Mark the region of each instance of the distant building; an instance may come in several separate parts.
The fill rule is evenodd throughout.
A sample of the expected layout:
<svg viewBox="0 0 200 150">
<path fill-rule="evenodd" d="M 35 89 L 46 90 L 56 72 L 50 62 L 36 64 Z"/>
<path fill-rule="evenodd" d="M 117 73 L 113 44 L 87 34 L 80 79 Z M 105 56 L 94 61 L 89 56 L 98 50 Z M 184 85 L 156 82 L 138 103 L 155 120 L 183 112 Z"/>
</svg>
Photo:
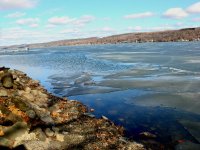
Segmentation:
<svg viewBox="0 0 200 150">
<path fill-rule="evenodd" d="M 5 47 L 1 48 L 1 52 L 5 52 L 3 53 L 10 52 L 14 52 L 25 51 L 29 51 L 29 47 L 25 45 L 23 45 L 19 46 Z"/>
</svg>

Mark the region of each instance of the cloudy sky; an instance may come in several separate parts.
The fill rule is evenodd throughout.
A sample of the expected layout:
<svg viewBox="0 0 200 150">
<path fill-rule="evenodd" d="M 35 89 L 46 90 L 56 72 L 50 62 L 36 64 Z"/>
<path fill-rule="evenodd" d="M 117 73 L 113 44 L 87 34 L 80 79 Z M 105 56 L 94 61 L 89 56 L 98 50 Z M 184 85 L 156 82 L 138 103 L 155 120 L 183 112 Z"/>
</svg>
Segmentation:
<svg viewBox="0 0 200 150">
<path fill-rule="evenodd" d="M 132 32 L 137 32 L 156 31 L 182 28 L 189 27 L 196 27 L 200 26 L 200 0 L 172 0 L 168 1 L 158 0 L 0 0 L 0 46 L 16 44 L 35 43 L 65 39 L 69 39 L 91 37 L 101 37 L 116 34 Z"/>
</svg>

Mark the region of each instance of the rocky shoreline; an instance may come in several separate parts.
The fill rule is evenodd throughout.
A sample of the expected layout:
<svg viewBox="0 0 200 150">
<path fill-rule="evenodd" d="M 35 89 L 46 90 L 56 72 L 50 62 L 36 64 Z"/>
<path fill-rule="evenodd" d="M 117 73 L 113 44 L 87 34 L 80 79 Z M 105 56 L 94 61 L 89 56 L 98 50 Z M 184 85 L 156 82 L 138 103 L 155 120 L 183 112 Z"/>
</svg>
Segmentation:
<svg viewBox="0 0 200 150">
<path fill-rule="evenodd" d="M 46 91 L 39 83 L 39 81 L 33 80 L 24 73 L 17 70 L 10 70 L 9 68 L 1 67 L 0 70 L 0 143 L 0 149 L 11 149 L 44 150 L 78 149 L 93 150 L 108 149 L 131 150 L 145 150 L 144 146 L 135 142 L 132 142 L 123 137 L 123 127 L 117 126 L 105 117 L 98 119 L 94 117 L 90 112 L 94 110 L 89 110 L 85 105 L 75 100 L 69 100 L 66 98 L 57 97 Z"/>
</svg>

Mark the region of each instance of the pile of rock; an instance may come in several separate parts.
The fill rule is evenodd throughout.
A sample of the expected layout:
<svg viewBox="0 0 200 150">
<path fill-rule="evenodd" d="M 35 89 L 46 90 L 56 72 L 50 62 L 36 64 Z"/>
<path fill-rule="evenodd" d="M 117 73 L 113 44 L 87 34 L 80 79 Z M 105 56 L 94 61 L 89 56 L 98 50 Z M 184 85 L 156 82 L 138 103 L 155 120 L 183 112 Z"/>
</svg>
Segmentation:
<svg viewBox="0 0 200 150">
<path fill-rule="evenodd" d="M 144 149 L 143 145 L 128 141 L 122 137 L 123 132 L 123 128 L 115 125 L 112 122 L 105 118 L 97 119 L 88 115 L 88 111 L 86 106 L 79 102 L 74 100 L 69 100 L 65 98 L 61 98 L 54 96 L 46 91 L 39 83 L 40 82 L 31 79 L 22 72 L 15 70 L 11 70 L 8 68 L 2 67 L 0 70 L 0 139 L 0 149 L 6 148 L 10 150 L 14 148 L 32 150 L 41 150 L 81 149 L 91 150 L 98 149 L 124 149 L 142 150 Z"/>
</svg>

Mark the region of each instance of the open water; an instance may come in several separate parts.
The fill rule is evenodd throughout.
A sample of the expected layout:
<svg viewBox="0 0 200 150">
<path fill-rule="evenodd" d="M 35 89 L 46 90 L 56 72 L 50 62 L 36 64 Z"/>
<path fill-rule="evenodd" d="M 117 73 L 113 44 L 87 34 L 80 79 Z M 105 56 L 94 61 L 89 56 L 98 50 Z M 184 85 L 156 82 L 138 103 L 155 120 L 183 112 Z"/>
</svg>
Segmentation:
<svg viewBox="0 0 200 150">
<path fill-rule="evenodd" d="M 179 150 L 181 144 L 187 147 L 199 147 L 200 139 L 200 42 L 174 42 L 172 43 L 160 43 L 118 44 L 78 46 L 57 47 L 41 49 L 32 49 L 26 52 L 8 52 L 6 53 L 0 52 L 0 66 L 4 66 L 20 70 L 25 72 L 34 79 L 40 80 L 41 84 L 51 92 L 59 96 L 62 96 L 81 101 L 89 107 L 95 109 L 94 113 L 97 117 L 106 116 L 118 125 L 123 125 L 126 130 L 126 136 L 135 140 L 141 141 L 139 134 L 146 131 L 154 134 L 158 137 L 154 141 L 162 143 L 167 147 L 175 146 Z"/>
</svg>

